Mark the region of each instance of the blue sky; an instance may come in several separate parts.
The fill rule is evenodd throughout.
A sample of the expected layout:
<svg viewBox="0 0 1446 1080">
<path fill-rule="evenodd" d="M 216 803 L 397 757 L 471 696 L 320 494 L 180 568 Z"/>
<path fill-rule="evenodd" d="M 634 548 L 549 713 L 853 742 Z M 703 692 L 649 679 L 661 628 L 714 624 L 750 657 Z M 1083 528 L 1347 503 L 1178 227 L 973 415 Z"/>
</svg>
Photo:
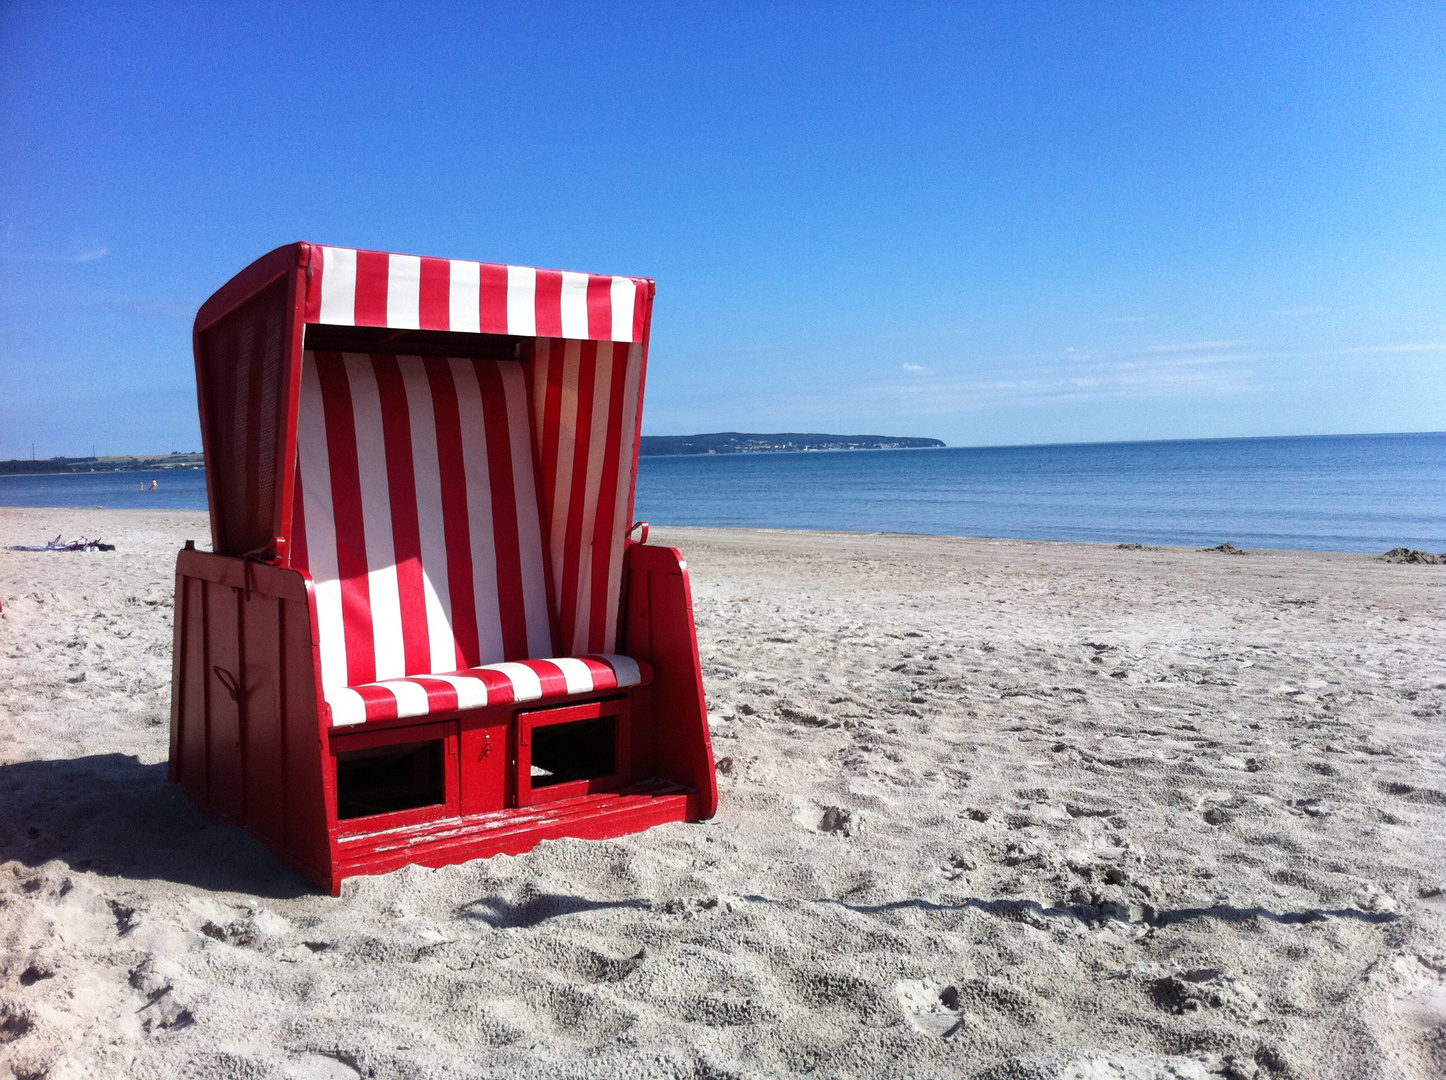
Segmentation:
<svg viewBox="0 0 1446 1080">
<path fill-rule="evenodd" d="M 1446 429 L 1446 8 L 1438 3 L 1027 3 L 926 5 L 26 4 L 0 7 L 0 456 L 164 451 L 197 447 L 189 320 L 205 297 L 259 254 L 292 240 L 652 277 L 659 280 L 645 430 L 660 434 L 718 430 L 815 430 L 936 436 L 960 445 Z"/>
</svg>

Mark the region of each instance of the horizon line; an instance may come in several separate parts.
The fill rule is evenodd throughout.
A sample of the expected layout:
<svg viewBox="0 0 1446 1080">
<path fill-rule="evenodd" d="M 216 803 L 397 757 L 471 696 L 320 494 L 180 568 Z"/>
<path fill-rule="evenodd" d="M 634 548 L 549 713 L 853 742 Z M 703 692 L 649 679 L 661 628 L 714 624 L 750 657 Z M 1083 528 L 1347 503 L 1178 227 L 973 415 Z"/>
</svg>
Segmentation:
<svg viewBox="0 0 1446 1080">
<path fill-rule="evenodd" d="M 1137 445 L 1161 443 L 1270 440 L 1328 438 L 1369 438 L 1420 435 L 1446 435 L 1446 430 L 1432 430 L 1416 431 L 1321 433 L 1284 435 L 1219 436 L 1202 436 L 1183 438 L 1077 440 L 1061 442 L 994 443 L 968 445 L 947 443 L 942 447 L 888 448 L 907 450 L 965 449 L 998 449 L 1108 445 Z M 45 461 L 57 459 L 98 460 L 105 458 L 126 458 L 144 459 L 201 454 L 202 450 L 159 453 L 111 453 L 103 455 L 77 455 L 53 454 L 46 458 L 8 458 L 0 461 Z M 836 433 L 814 432 L 738 432 L 698 432 L 679 435 L 656 435 L 648 432 L 645 437 L 686 438 L 712 434 L 766 435 L 775 434 L 810 434 L 831 435 Z M 887 438 L 937 438 L 937 436 L 903 435 L 894 436 L 869 436 Z M 840 452 L 867 452 L 853 450 Z"/>
</svg>

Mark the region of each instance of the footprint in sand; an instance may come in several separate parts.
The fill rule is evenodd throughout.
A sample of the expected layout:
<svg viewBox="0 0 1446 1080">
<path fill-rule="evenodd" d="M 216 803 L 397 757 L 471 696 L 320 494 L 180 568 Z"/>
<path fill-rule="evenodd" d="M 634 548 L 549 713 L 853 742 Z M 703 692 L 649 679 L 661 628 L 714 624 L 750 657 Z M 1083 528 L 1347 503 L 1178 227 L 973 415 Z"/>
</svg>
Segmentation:
<svg viewBox="0 0 1446 1080">
<path fill-rule="evenodd" d="M 357 1080 L 362 1075 L 356 1068 L 335 1054 L 315 1052 L 308 1052 L 299 1055 L 288 1062 L 285 1074 L 288 1080 Z"/>
<path fill-rule="evenodd" d="M 963 1016 L 959 1001 L 959 993 L 954 985 L 935 980 L 901 980 L 895 984 L 895 992 L 905 1017 L 911 1027 L 923 1034 L 942 1039 L 950 1038 L 958 1032 L 963 1024 Z"/>
</svg>

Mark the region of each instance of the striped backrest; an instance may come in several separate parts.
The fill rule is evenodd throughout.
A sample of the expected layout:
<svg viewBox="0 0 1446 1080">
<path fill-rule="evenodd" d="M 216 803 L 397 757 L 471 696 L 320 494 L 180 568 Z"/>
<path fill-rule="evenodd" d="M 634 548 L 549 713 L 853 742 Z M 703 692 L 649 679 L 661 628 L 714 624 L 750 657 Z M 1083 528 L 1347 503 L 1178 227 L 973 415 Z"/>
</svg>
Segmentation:
<svg viewBox="0 0 1446 1080">
<path fill-rule="evenodd" d="M 495 334 L 633 343 L 644 341 L 650 283 L 641 279 L 415 256 L 315 245 L 308 270 L 305 322 L 312 323 Z"/>
<path fill-rule="evenodd" d="M 624 546 L 630 515 L 641 393 L 643 345 L 607 342 L 541 339 L 523 344 L 531 362 L 534 423 L 552 583 L 556 593 L 560 648 L 565 655 L 615 651 Z"/>
<path fill-rule="evenodd" d="M 298 461 L 290 566 L 307 570 L 314 581 L 324 690 L 513 660 L 551 657 L 555 653 L 525 367 L 514 361 L 430 358 L 309 351 L 304 355 L 297 431 Z"/>
</svg>

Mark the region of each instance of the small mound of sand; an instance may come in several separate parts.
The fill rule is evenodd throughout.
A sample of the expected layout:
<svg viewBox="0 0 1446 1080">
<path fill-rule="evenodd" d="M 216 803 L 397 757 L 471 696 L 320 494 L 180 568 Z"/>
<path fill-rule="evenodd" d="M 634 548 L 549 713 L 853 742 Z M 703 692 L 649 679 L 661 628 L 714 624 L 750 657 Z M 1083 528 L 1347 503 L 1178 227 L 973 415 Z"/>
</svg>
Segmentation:
<svg viewBox="0 0 1446 1080">
<path fill-rule="evenodd" d="M 1225 542 L 1214 547 L 1204 548 L 1198 550 L 1206 552 L 1215 552 L 1224 554 L 1239 555 L 1250 554 L 1246 550 L 1238 548 L 1230 542 Z"/>
<path fill-rule="evenodd" d="M 1426 564 L 1431 565 L 1446 564 L 1446 553 L 1436 554 L 1424 551 L 1402 547 L 1397 547 L 1378 557 L 1381 561 L 1392 563 Z"/>
</svg>

